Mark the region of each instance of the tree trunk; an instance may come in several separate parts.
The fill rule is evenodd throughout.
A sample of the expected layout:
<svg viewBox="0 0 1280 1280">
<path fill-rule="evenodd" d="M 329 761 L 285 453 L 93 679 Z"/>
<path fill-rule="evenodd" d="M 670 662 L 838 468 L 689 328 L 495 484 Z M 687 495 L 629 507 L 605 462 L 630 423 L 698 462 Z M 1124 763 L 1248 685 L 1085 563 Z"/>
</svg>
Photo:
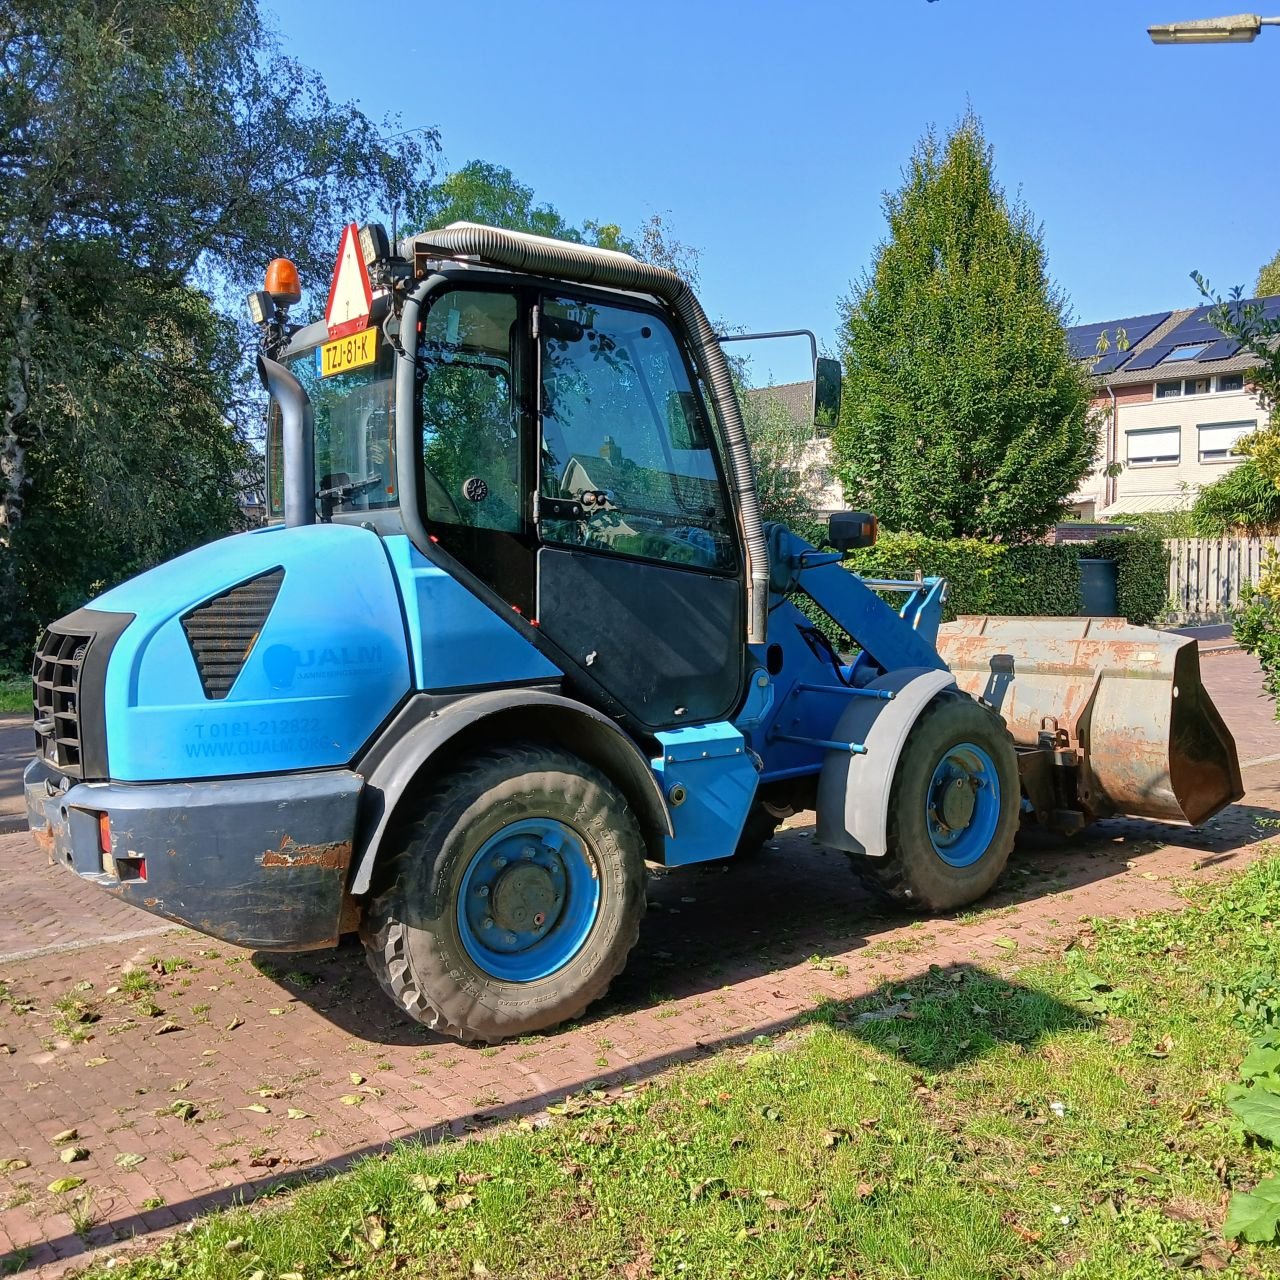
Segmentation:
<svg viewBox="0 0 1280 1280">
<path fill-rule="evenodd" d="M 27 289 L 20 298 L 7 365 L 3 404 L 0 408 L 0 551 L 7 552 L 11 549 L 13 535 L 21 521 L 27 477 L 25 460 L 29 441 L 28 414 L 30 399 L 31 349 L 36 325 L 36 312 Z"/>
</svg>

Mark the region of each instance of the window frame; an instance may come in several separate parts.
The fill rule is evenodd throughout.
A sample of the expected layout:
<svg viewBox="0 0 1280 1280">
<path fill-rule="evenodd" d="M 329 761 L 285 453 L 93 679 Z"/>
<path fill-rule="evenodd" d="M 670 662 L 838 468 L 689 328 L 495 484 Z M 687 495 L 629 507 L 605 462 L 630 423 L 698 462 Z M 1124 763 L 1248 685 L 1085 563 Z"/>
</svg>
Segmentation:
<svg viewBox="0 0 1280 1280">
<path fill-rule="evenodd" d="M 1244 372 L 1234 372 L 1217 374 L 1214 381 L 1214 394 L 1244 393 L 1245 389 Z M 1223 379 L 1239 379 L 1238 385 L 1227 387 L 1221 386 Z"/>
<path fill-rule="evenodd" d="M 1181 464 L 1181 425 L 1169 425 L 1160 427 L 1134 428 L 1126 430 L 1126 466 L 1131 468 L 1146 469 L 1165 467 L 1175 467 Z M 1172 459 L 1162 455 L 1157 455 L 1145 460 L 1133 460 L 1132 455 L 1132 441 L 1135 436 L 1150 436 L 1158 433 L 1165 434 L 1175 432 L 1178 439 L 1178 452 Z"/>
<path fill-rule="evenodd" d="M 1154 399 L 1158 400 L 1163 399 L 1181 398 L 1184 390 L 1184 380 L 1180 378 L 1175 380 L 1156 381 L 1155 386 Z"/>
<path fill-rule="evenodd" d="M 540 518 L 533 520 L 536 545 L 608 558 L 721 577 L 741 578 L 745 563 L 738 509 L 727 469 L 726 447 L 710 390 L 691 359 L 690 342 L 677 316 L 659 305 L 637 297 L 561 282 L 559 287 L 550 287 L 544 282 L 537 292 L 537 308 L 540 324 L 543 306 L 549 300 L 607 307 L 648 316 L 662 324 L 668 332 L 702 414 L 723 507 L 733 561 L 724 567 L 677 563 L 669 559 L 543 539 Z M 534 461 L 532 492 L 542 497 L 543 383 L 542 371 L 543 339 L 541 331 L 533 341 L 532 404 L 536 425 L 533 435 Z"/>
<path fill-rule="evenodd" d="M 1235 452 L 1234 444 L 1239 440 L 1257 429 L 1257 420 L 1240 419 L 1223 422 L 1196 423 L 1197 439 L 1197 460 L 1200 465 L 1218 466 L 1239 461 L 1244 455 Z M 1242 427 L 1240 434 L 1223 456 L 1207 457 L 1201 443 L 1201 431 L 1234 427 Z"/>
<path fill-rule="evenodd" d="M 442 526 L 451 529 L 472 529 L 529 542 L 534 535 L 530 481 L 535 474 L 531 445 L 532 429 L 529 398 L 521 384 L 527 378 L 530 361 L 529 313 L 534 302 L 533 291 L 516 279 L 501 276 L 472 278 L 449 275 L 438 289 L 433 289 L 421 300 L 413 353 L 405 353 L 415 368 L 412 426 L 416 502 L 421 520 L 430 531 Z M 516 337 L 509 359 L 508 376 L 518 442 L 520 474 L 524 487 L 520 494 L 520 521 L 518 530 L 503 530 L 480 524 L 474 525 L 434 518 L 426 486 L 425 446 L 426 440 L 423 398 L 427 379 L 419 364 L 417 345 L 425 333 L 431 311 L 451 295 L 460 292 L 510 296 L 516 307 L 515 331 Z"/>
</svg>

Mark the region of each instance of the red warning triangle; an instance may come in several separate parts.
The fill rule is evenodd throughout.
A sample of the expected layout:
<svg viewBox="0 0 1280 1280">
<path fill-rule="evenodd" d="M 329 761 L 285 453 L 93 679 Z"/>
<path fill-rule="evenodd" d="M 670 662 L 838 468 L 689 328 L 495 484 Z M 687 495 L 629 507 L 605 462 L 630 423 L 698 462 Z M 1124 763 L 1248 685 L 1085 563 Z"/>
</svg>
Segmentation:
<svg viewBox="0 0 1280 1280">
<path fill-rule="evenodd" d="M 357 227 L 353 222 L 344 228 L 335 265 L 325 316 L 330 338 L 338 338 L 364 330 L 368 326 L 372 303 L 372 292 L 367 269 L 360 250 Z"/>
</svg>

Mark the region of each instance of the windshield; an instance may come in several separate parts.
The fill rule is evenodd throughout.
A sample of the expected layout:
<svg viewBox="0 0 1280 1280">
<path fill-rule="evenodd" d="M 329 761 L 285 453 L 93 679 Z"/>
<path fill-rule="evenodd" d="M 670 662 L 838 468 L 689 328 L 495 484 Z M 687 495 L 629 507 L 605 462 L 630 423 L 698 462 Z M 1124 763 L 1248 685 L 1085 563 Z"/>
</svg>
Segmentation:
<svg viewBox="0 0 1280 1280">
<path fill-rule="evenodd" d="M 374 355 L 372 363 L 342 372 L 323 374 L 322 365 L 328 352 L 330 366 L 334 363 L 332 351 L 342 340 L 290 354 L 285 361 L 310 398 L 314 416 L 315 490 L 322 514 L 358 513 L 398 506 L 394 428 L 394 353 L 381 334 L 374 330 L 366 336 Z M 283 475 L 279 408 L 273 400 L 270 411 L 269 428 L 270 515 L 282 514 Z"/>
</svg>

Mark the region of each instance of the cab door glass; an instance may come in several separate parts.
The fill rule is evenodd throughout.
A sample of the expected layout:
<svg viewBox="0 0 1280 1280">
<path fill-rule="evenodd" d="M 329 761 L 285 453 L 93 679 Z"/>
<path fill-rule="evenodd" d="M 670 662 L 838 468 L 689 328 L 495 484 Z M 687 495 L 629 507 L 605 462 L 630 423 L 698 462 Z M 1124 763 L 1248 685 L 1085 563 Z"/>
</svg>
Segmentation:
<svg viewBox="0 0 1280 1280">
<path fill-rule="evenodd" d="M 693 385 L 674 337 L 662 319 L 653 313 L 560 298 L 544 300 L 540 316 L 541 420 L 540 534 L 544 542 L 707 569 L 732 570 L 736 565 L 731 521 L 703 401 Z"/>
<path fill-rule="evenodd" d="M 387 509 L 398 506 L 396 479 L 394 386 L 394 350 L 379 334 L 375 337 L 377 357 L 371 365 L 331 376 L 323 375 L 321 348 L 312 348 L 287 358 L 287 363 L 306 391 L 313 408 L 316 494 L 322 518 Z"/>
<path fill-rule="evenodd" d="M 513 390 L 512 364 L 519 304 L 512 294 L 457 290 L 433 301 L 420 336 L 418 358 L 422 374 L 421 409 L 425 496 L 428 521 L 514 533 L 522 529 L 522 467 L 517 402 Z"/>
</svg>

